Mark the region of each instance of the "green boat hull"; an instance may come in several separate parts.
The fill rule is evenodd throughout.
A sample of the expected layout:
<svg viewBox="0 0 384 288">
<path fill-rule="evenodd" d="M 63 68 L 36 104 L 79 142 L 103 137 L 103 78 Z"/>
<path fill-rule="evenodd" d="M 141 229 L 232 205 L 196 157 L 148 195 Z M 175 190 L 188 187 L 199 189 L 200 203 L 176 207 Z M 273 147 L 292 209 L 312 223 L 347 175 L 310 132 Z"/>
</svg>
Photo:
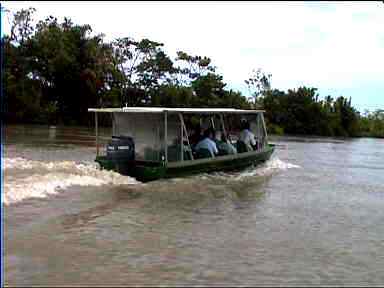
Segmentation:
<svg viewBox="0 0 384 288">
<path fill-rule="evenodd" d="M 186 176 L 201 173 L 206 173 L 218 171 L 228 171 L 239 170 L 253 165 L 257 165 L 266 161 L 269 159 L 274 150 L 274 144 L 269 144 L 261 151 L 255 151 L 217 157 L 215 158 L 191 160 L 167 163 L 162 163 L 146 161 L 113 161 L 108 159 L 104 156 L 97 156 L 95 161 L 99 163 L 102 169 L 115 171 L 121 174 L 133 177 L 140 181 L 145 182 L 156 180 L 162 178 L 169 178 Z"/>
</svg>

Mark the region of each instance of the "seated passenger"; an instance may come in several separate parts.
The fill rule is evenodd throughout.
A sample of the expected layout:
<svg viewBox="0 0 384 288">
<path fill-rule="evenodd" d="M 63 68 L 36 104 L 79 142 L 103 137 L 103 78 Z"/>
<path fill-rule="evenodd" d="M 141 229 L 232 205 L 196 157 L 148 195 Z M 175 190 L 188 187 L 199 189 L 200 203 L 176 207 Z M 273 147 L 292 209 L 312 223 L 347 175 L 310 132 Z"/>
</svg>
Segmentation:
<svg viewBox="0 0 384 288">
<path fill-rule="evenodd" d="M 214 131 L 213 129 L 208 129 L 204 131 L 204 137 L 195 147 L 195 149 L 199 155 L 199 150 L 208 150 L 211 156 L 212 157 L 216 157 L 214 156 L 218 154 L 218 150 L 215 142 L 213 141 L 215 132 Z"/>
<path fill-rule="evenodd" d="M 216 143 L 220 154 L 222 155 L 237 154 L 237 150 L 236 149 L 230 142 L 224 132 L 220 135 L 222 136 L 220 137 L 215 138 L 217 139 Z"/>
<path fill-rule="evenodd" d="M 200 142 L 203 138 L 202 134 L 202 130 L 200 126 L 201 125 L 197 125 L 194 130 L 192 135 L 189 136 L 189 139 L 192 146 L 193 146 Z"/>
<path fill-rule="evenodd" d="M 239 141 L 243 142 L 244 143 L 247 150 L 247 151 L 251 151 L 256 150 L 256 145 L 255 136 L 250 130 L 250 125 L 248 121 L 246 120 L 242 120 L 241 127 L 242 132 L 241 130 L 239 137 Z"/>
</svg>

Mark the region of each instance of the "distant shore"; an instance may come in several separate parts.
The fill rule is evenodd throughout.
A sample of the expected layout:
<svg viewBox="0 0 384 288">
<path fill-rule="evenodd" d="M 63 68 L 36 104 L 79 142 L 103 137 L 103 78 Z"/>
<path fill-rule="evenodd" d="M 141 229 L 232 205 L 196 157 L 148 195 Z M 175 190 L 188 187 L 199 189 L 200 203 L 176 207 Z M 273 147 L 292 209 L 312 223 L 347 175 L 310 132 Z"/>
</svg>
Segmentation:
<svg viewBox="0 0 384 288">
<path fill-rule="evenodd" d="M 275 138 L 283 137 L 286 138 L 292 137 L 295 141 L 298 138 L 307 138 L 312 140 L 316 142 L 316 139 L 333 139 L 334 141 L 338 141 L 342 142 L 343 140 L 350 139 L 367 138 L 384 139 L 384 136 L 365 135 L 351 136 L 347 136 L 343 137 L 339 136 L 327 136 L 311 134 L 283 134 L 269 133 L 267 129 L 268 136 Z M 93 121 L 90 125 L 55 125 L 35 123 L 9 123 L 3 122 L 3 128 L 9 128 L 17 126 L 26 126 L 26 128 L 31 127 L 37 127 L 51 129 L 87 129 L 91 132 L 95 129 Z M 99 126 L 99 128 L 104 129 L 108 129 L 112 126 L 108 126 Z"/>
</svg>

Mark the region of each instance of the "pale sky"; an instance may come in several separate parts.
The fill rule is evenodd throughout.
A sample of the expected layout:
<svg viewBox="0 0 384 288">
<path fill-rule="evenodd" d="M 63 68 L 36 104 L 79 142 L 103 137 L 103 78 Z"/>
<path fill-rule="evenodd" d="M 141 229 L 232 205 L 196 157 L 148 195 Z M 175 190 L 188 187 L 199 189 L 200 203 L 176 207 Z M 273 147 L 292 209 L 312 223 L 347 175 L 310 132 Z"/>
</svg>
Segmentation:
<svg viewBox="0 0 384 288">
<path fill-rule="evenodd" d="M 366 109 L 384 109 L 384 5 L 383 1 L 369 2 L 232 2 L 109 2 L 69 2 L 1 1 L 1 5 L 13 12 L 23 8 L 36 7 L 35 20 L 41 20 L 50 15 L 57 17 L 61 21 L 65 16 L 72 19 L 75 24 L 90 24 L 95 33 L 104 33 L 106 42 L 119 37 L 148 38 L 155 41 L 162 42 L 167 53 L 174 59 L 178 50 L 182 50 L 194 55 L 209 56 L 229 87 L 249 95 L 244 80 L 250 76 L 252 69 L 262 68 L 266 72 L 272 74 L 272 87 L 283 90 L 296 88 L 303 85 L 318 88 L 320 96 L 352 96 L 352 104 L 362 112 Z M 10 17 L 2 14 L 2 32 L 8 34 Z"/>
</svg>

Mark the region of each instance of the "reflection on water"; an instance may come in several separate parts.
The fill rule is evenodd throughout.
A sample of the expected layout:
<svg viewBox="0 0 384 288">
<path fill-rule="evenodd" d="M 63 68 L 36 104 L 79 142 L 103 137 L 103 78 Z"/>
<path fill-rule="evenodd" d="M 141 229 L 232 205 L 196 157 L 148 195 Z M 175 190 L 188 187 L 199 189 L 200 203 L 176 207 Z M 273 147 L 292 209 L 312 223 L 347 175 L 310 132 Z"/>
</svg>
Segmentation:
<svg viewBox="0 0 384 288">
<path fill-rule="evenodd" d="M 285 285 L 382 285 L 384 281 L 383 197 L 384 143 L 381 139 L 358 139 L 354 140 L 319 138 L 276 137 L 272 139 L 277 145 L 277 151 L 271 160 L 261 166 L 234 173 L 215 173 L 143 183 L 113 172 L 101 171 L 94 162 L 94 139 L 91 129 L 12 126 L 7 128 L 4 165 L 4 187 L 5 215 L 4 219 L 5 261 L 4 280 L 6 285 L 105 285 L 156 285 Z M 104 135 L 108 137 L 109 130 L 104 130 Z"/>
</svg>

